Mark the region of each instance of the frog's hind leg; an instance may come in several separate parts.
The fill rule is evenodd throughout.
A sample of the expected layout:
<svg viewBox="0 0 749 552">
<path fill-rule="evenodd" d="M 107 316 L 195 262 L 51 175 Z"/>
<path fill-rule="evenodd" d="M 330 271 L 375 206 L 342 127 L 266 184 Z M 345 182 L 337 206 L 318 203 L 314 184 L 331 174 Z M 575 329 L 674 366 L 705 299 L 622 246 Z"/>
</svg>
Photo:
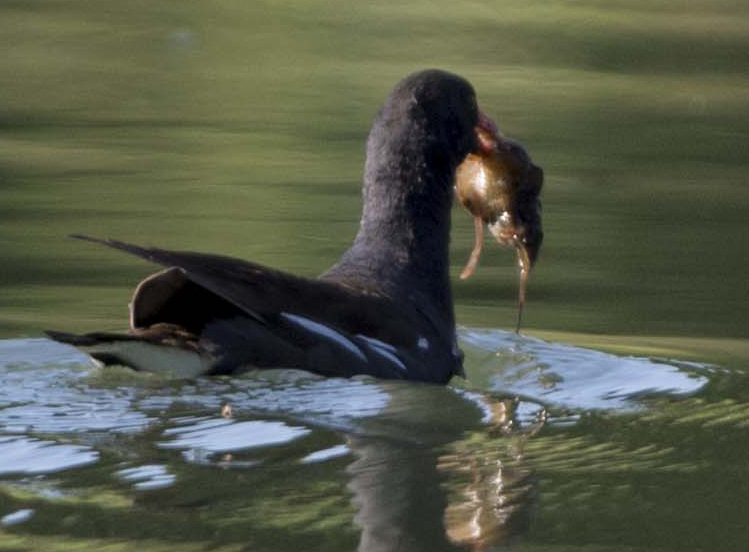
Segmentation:
<svg viewBox="0 0 749 552">
<path fill-rule="evenodd" d="M 475 237 L 474 246 L 467 263 L 460 275 L 460 280 L 465 280 L 471 276 L 478 264 L 482 249 L 484 240 L 484 224 L 482 218 L 479 216 L 474 216 L 474 223 Z"/>
</svg>

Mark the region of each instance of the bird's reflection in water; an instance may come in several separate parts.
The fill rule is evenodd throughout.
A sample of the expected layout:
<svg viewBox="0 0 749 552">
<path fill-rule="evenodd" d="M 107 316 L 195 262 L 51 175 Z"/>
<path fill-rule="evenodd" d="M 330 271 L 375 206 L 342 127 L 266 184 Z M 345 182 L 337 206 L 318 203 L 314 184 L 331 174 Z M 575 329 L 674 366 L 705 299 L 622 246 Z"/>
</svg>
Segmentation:
<svg viewBox="0 0 749 552">
<path fill-rule="evenodd" d="M 539 410 L 535 423 L 527 428 L 520 428 L 514 416 L 518 402 L 511 399 L 491 401 L 492 420 L 489 432 L 471 434 L 467 439 L 451 444 L 453 452 L 440 456 L 437 467 L 446 476 L 443 484 L 448 492 L 448 503 L 444 516 L 445 530 L 450 541 L 475 551 L 483 551 L 494 545 L 506 543 L 514 536 L 524 533 L 529 525 L 534 501 L 535 479 L 531 470 L 524 462 L 523 446 L 527 439 L 542 428 L 546 420 L 545 410 Z"/>
<path fill-rule="evenodd" d="M 471 398 L 446 390 L 438 393 L 423 393 L 421 399 L 434 403 L 432 412 L 441 413 L 440 423 L 423 419 L 410 425 L 411 438 L 389 437 L 349 436 L 347 443 L 357 458 L 347 469 L 350 476 L 349 488 L 358 511 L 356 522 L 361 528 L 359 552 L 469 550 L 482 551 L 504 543 L 527 529 L 533 504 L 534 480 L 531 470 L 523 463 L 523 444 L 545 424 L 545 413 L 540 408 L 536 422 L 521 428 L 516 416 L 517 399 L 475 395 Z M 484 421 L 466 427 L 465 422 L 472 417 L 476 421 L 482 418 L 477 406 L 481 407 Z M 389 409 L 397 407 L 399 393 L 395 392 Z M 426 404 L 417 404 L 416 410 L 424 413 Z M 415 412 L 412 401 L 407 411 Z M 412 391 L 408 400 L 414 400 Z"/>
</svg>

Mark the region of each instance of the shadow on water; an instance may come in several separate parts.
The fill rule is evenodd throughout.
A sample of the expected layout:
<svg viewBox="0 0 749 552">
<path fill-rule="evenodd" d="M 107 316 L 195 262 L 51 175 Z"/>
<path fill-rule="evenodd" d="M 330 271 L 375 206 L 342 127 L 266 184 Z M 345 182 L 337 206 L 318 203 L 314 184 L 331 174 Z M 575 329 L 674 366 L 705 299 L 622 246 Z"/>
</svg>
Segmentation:
<svg viewBox="0 0 749 552">
<path fill-rule="evenodd" d="M 696 398 L 712 376 L 710 367 L 611 355 L 496 331 L 463 329 L 460 333 L 469 368 L 468 380 L 447 387 L 359 378 L 349 380 L 325 379 L 299 371 L 277 370 L 253 372 L 242 377 L 172 381 L 119 369 L 102 370 L 86 367 L 86 358 L 70 348 L 41 339 L 0 341 L 0 515 L 8 535 L 0 538 L 0 546 L 27 546 L 29 538 L 40 539 L 50 551 L 66 545 L 96 544 L 114 534 L 146 549 L 189 549 L 198 542 L 219 549 L 267 550 L 320 549 L 396 550 L 488 550 L 532 533 L 538 509 L 544 509 L 545 481 L 554 470 L 579 470 L 588 463 L 616 473 L 623 462 L 631 469 L 681 469 L 667 446 L 599 443 L 589 430 L 577 436 L 578 429 L 597 417 L 630 420 L 632 415 L 657 417 L 662 401 L 682 405 Z M 729 412 L 737 422 L 749 423 L 749 407 Z"/>
</svg>

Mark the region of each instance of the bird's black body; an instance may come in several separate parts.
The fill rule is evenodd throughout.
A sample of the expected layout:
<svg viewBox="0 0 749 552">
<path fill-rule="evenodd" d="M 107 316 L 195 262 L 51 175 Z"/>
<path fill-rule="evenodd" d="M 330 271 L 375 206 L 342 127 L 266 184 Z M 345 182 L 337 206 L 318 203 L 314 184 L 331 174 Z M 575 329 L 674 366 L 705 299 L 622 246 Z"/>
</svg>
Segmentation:
<svg viewBox="0 0 749 552">
<path fill-rule="evenodd" d="M 467 81 L 449 73 L 432 70 L 410 75 L 395 87 L 375 120 L 368 139 L 363 188 L 363 211 L 358 235 L 339 261 L 317 279 L 302 278 L 241 260 L 214 255 L 146 248 L 116 241 L 77 236 L 127 252 L 168 268 L 142 281 L 131 302 L 131 331 L 126 334 L 93 333 L 80 336 L 49 331 L 52 338 L 78 346 L 105 364 L 118 363 L 149 371 L 149 351 L 167 359 L 169 350 L 198 359 L 191 369 L 177 374 L 190 375 L 231 373 L 249 367 L 298 367 L 329 376 L 369 375 L 444 383 L 462 371 L 462 355 L 456 345 L 454 313 L 449 278 L 448 248 L 455 167 L 477 146 L 475 131 L 478 115 L 474 91 Z"/>
</svg>

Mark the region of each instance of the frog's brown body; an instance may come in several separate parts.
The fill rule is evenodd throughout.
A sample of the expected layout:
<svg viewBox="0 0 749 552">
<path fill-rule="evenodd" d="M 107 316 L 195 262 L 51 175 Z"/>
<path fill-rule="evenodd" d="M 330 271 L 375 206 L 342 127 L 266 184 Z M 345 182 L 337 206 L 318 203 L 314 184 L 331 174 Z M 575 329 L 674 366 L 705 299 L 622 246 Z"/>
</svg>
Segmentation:
<svg viewBox="0 0 749 552">
<path fill-rule="evenodd" d="M 510 185 L 513 179 L 512 169 L 497 155 L 484 156 L 470 153 L 458 169 L 456 175 L 456 190 L 460 201 L 474 216 L 478 216 L 487 222 L 493 221 L 504 211 L 509 210 L 509 203 Z"/>
<path fill-rule="evenodd" d="M 525 287 L 530 271 L 536 260 L 543 238 L 539 197 L 543 182 L 543 172 L 541 168 L 533 164 L 523 147 L 510 139 L 479 131 L 479 139 L 484 147 L 479 152 L 469 154 L 456 171 L 455 187 L 457 198 L 474 217 L 475 241 L 471 255 L 460 277 L 465 280 L 474 272 L 479 260 L 483 244 L 483 225 L 487 224 L 491 233 L 501 245 L 512 246 L 517 249 L 520 274 L 518 329 L 525 300 Z"/>
</svg>

